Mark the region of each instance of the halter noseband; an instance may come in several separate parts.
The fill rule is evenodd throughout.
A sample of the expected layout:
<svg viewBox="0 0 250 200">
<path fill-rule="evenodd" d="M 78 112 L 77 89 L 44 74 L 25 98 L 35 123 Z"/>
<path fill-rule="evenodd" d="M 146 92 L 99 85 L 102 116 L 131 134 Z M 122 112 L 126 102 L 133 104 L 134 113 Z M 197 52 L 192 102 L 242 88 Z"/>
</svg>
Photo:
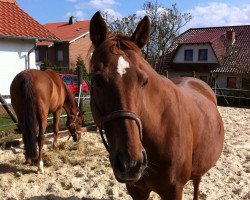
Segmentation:
<svg viewBox="0 0 250 200">
<path fill-rule="evenodd" d="M 100 118 L 100 125 L 99 129 L 103 143 L 107 151 L 109 152 L 109 146 L 104 136 L 104 133 L 103 128 L 105 123 L 111 121 L 115 119 L 122 118 L 135 120 L 136 123 L 139 129 L 140 140 L 142 141 L 142 125 L 141 121 L 137 116 L 137 115 L 132 112 L 123 110 L 117 110 L 119 111 L 115 111 L 107 115 Z"/>
</svg>

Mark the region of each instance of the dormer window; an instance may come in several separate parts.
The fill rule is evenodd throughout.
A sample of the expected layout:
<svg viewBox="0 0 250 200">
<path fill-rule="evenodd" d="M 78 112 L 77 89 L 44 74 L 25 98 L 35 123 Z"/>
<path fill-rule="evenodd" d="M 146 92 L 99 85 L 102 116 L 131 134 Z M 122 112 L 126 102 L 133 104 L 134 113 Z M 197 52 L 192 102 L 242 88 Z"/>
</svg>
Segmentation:
<svg viewBox="0 0 250 200">
<path fill-rule="evenodd" d="M 184 52 L 184 60 L 187 61 L 193 61 L 193 50 L 191 49 L 186 49 Z"/>
<path fill-rule="evenodd" d="M 208 49 L 199 49 L 199 53 L 198 58 L 199 61 L 207 61 L 208 57 Z"/>
</svg>

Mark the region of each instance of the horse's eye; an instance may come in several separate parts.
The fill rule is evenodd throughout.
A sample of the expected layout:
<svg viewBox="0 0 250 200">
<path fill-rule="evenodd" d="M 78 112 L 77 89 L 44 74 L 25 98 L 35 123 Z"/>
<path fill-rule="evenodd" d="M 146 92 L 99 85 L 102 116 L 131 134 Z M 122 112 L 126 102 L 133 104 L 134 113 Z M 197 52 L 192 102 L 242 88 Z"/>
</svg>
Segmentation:
<svg viewBox="0 0 250 200">
<path fill-rule="evenodd" d="M 142 83 L 142 87 L 145 87 L 146 86 L 148 82 L 148 78 L 145 78 Z"/>
</svg>

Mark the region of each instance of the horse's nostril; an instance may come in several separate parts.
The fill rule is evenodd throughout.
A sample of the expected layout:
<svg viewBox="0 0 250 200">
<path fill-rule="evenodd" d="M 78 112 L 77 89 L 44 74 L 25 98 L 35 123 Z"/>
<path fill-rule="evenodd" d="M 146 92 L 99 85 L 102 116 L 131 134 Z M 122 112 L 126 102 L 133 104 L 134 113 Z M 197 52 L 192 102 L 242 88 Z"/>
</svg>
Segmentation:
<svg viewBox="0 0 250 200">
<path fill-rule="evenodd" d="M 121 154 L 120 153 L 117 157 L 116 162 L 116 169 L 122 172 L 126 171 L 125 170 L 125 169 L 122 158 Z"/>
</svg>

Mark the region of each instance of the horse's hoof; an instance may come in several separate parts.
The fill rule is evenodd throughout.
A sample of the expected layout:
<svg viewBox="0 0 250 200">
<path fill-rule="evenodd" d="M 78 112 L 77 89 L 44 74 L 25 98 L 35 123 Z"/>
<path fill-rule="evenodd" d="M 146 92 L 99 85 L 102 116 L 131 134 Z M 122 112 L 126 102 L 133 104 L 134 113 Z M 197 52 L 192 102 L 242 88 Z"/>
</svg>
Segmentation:
<svg viewBox="0 0 250 200">
<path fill-rule="evenodd" d="M 57 150 L 59 146 L 57 143 L 54 143 L 53 145 L 53 149 Z"/>
<path fill-rule="evenodd" d="M 38 169 L 37 172 L 37 174 L 44 174 L 44 169 Z"/>
</svg>

